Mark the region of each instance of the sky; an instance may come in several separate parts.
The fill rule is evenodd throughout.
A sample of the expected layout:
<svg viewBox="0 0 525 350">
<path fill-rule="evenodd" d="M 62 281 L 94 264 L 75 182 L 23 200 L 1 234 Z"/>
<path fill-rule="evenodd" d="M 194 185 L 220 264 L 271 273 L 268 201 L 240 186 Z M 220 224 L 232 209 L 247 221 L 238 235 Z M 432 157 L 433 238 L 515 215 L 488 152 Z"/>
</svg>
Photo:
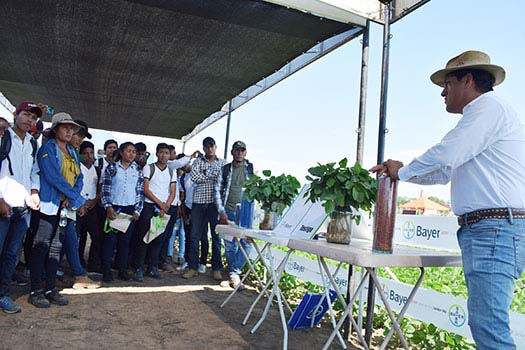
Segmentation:
<svg viewBox="0 0 525 350">
<path fill-rule="evenodd" d="M 387 126 L 385 158 L 397 159 L 407 163 L 440 140 L 457 122 L 462 115 L 446 113 L 440 88 L 432 84 L 429 79 L 431 73 L 444 67 L 448 60 L 466 50 L 474 49 L 484 51 L 490 55 L 493 63 L 503 66 L 507 73 L 506 81 L 494 90 L 516 109 L 521 119 L 525 121 L 525 94 L 519 82 L 525 80 L 525 70 L 522 63 L 525 56 L 525 27 L 522 22 L 523 2 L 519 0 L 490 1 L 486 0 L 433 0 L 391 26 L 390 61 L 387 107 Z M 229 148 L 236 139 L 247 143 L 248 157 L 258 171 L 269 169 L 275 174 L 284 173 L 294 175 L 304 184 L 308 168 L 319 163 L 336 162 L 345 157 L 353 162 L 356 158 L 357 128 L 360 76 L 361 44 L 359 39 L 351 41 L 293 75 L 239 108 L 232 113 Z M 382 43 L 382 26 L 372 23 L 370 39 L 367 114 L 366 118 L 364 166 L 368 168 L 376 164 L 377 150 Z M 222 157 L 224 153 L 226 122 L 226 117 L 188 141 L 185 147 L 186 154 L 202 148 L 202 139 L 207 136 L 215 137 L 218 147 L 217 153 Z M 120 141 L 145 142 L 153 154 L 156 143 L 165 141 L 175 144 L 178 152 L 182 152 L 182 144 L 170 139 L 106 132 L 96 132 L 93 141 L 100 149 L 107 138 L 114 138 Z M 449 201 L 449 186 L 423 186 L 401 183 L 398 192 L 400 196 L 418 197 L 423 190 L 423 196 L 435 196 Z"/>
</svg>

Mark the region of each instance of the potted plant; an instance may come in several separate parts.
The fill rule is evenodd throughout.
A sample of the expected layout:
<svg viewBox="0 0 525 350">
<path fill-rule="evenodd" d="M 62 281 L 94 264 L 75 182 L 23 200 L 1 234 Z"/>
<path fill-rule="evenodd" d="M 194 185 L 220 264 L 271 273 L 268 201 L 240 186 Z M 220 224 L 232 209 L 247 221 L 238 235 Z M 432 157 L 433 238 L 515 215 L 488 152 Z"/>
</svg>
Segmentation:
<svg viewBox="0 0 525 350">
<path fill-rule="evenodd" d="M 311 182 L 310 187 L 305 195 L 310 201 L 315 202 L 321 200 L 326 213 L 330 216 L 326 237 L 327 241 L 332 243 L 349 244 L 351 236 L 351 221 L 354 220 L 359 224 L 361 217 L 358 210 L 362 210 L 370 213 L 377 197 L 377 183 L 376 179 L 370 176 L 368 171 L 364 169 L 357 163 L 351 168 L 347 167 L 347 159 L 343 158 L 336 166 L 336 163 L 321 164 L 308 170 L 309 175 L 305 178 Z"/>
<path fill-rule="evenodd" d="M 292 202 L 297 195 L 300 187 L 300 183 L 294 176 L 282 174 L 278 176 L 272 176 L 270 170 L 264 170 L 262 173 L 264 177 L 253 174 L 249 176 L 244 185 L 245 189 L 244 194 L 244 198 L 249 201 L 257 200 L 264 211 L 264 217 L 259 226 L 260 229 L 267 230 L 272 230 L 275 224 L 276 218 L 272 213 L 281 216 L 284 211 Z"/>
</svg>

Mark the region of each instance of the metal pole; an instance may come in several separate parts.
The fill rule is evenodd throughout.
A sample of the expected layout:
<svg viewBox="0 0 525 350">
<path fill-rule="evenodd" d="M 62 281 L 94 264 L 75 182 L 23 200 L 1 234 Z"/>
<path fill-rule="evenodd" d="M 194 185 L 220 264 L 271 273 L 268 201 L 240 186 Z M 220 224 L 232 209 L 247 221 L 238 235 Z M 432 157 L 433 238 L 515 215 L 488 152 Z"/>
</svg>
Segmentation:
<svg viewBox="0 0 525 350">
<path fill-rule="evenodd" d="M 391 0 L 384 3 L 384 20 L 382 70 L 381 75 L 381 84 L 379 125 L 378 144 L 377 164 L 384 162 L 384 153 L 385 135 L 387 131 L 386 126 L 387 95 L 388 89 L 389 56 L 390 42 L 390 20 L 392 5 Z M 375 302 L 375 291 L 373 279 L 371 277 L 369 280 L 367 304 L 367 313 L 365 329 L 365 340 L 369 346 L 372 334 L 373 321 Z"/>
<path fill-rule="evenodd" d="M 362 46 L 362 58 L 361 73 L 360 92 L 359 113 L 357 137 L 357 149 L 356 160 L 361 166 L 363 162 L 364 150 L 365 125 L 366 117 L 366 108 L 367 94 L 368 72 L 369 46 L 369 20 L 367 20 L 365 28 L 363 33 Z"/>
<path fill-rule="evenodd" d="M 232 102 L 230 99 L 228 106 L 227 126 L 226 127 L 225 145 L 224 152 L 224 157 L 225 161 L 227 159 L 228 151 L 229 136 L 230 130 L 231 117 L 232 107 Z"/>
<path fill-rule="evenodd" d="M 182 153 L 185 153 L 186 141 L 184 141 L 182 147 Z"/>
<path fill-rule="evenodd" d="M 363 163 L 365 127 L 366 115 L 367 88 L 368 78 L 369 43 L 369 36 L 370 24 L 367 19 L 363 33 L 362 44 L 362 61 L 361 70 L 360 93 L 358 124 L 357 135 L 357 143 L 356 162 L 362 165 Z M 350 264 L 348 272 L 346 300 L 348 304 L 351 297 L 351 280 L 353 273 L 353 266 Z M 350 334 L 350 322 L 348 318 L 345 322 L 343 332 L 345 339 L 348 339 Z"/>
</svg>

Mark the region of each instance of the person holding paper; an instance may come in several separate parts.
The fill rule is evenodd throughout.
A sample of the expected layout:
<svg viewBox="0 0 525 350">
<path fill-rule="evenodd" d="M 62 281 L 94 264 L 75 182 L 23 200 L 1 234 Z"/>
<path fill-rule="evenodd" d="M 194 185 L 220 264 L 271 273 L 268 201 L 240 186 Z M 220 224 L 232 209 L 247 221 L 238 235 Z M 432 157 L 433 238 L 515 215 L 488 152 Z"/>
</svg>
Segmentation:
<svg viewBox="0 0 525 350">
<path fill-rule="evenodd" d="M 116 158 L 116 162 L 108 165 L 102 176 L 102 203 L 109 220 L 115 220 L 120 212 L 132 216 L 132 220 L 125 232 L 108 232 L 105 237 L 102 250 L 102 260 L 103 282 L 113 282 L 113 276 L 111 271 L 112 261 L 115 249 L 117 246 L 117 259 L 116 264 L 119 271 L 118 274 L 119 279 L 126 281 L 130 279 L 128 271 L 128 261 L 130 241 L 134 230 L 143 208 L 144 202 L 144 179 L 143 172 L 135 162 L 136 153 L 134 144 L 130 142 L 126 142 L 120 145 Z"/>
<path fill-rule="evenodd" d="M 162 233 L 147 244 L 143 241 L 150 228 L 151 219 L 155 216 L 163 217 L 169 212 L 175 219 L 176 213 L 169 210 L 176 194 L 177 177 L 176 172 L 168 168 L 167 164 L 170 154 L 167 143 L 159 143 L 156 148 L 157 162 L 147 165 L 143 168 L 144 176 L 144 187 L 145 201 L 143 210 L 137 223 L 137 228 L 134 235 L 135 242 L 133 256 L 133 266 L 135 269 L 134 280 L 142 283 L 144 276 L 144 265 L 147 252 L 150 259 L 148 276 L 155 278 L 161 278 L 158 270 L 159 256 L 164 234 Z"/>
</svg>

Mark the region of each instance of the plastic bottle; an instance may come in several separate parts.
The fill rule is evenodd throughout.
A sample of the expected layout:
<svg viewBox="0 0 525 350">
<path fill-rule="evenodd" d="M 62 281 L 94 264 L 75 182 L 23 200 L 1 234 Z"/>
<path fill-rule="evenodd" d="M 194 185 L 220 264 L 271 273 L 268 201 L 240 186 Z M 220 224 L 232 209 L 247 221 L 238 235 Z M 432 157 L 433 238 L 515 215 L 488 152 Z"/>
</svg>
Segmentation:
<svg viewBox="0 0 525 350">
<path fill-rule="evenodd" d="M 59 226 L 62 227 L 66 227 L 67 225 L 67 208 L 62 208 L 60 211 L 60 217 Z"/>
<path fill-rule="evenodd" d="M 387 176 L 380 176 L 378 179 L 378 193 L 375 211 L 374 232 L 373 251 L 379 253 L 393 253 L 393 238 L 395 223 L 395 219 L 397 204 L 397 181 Z"/>
</svg>

